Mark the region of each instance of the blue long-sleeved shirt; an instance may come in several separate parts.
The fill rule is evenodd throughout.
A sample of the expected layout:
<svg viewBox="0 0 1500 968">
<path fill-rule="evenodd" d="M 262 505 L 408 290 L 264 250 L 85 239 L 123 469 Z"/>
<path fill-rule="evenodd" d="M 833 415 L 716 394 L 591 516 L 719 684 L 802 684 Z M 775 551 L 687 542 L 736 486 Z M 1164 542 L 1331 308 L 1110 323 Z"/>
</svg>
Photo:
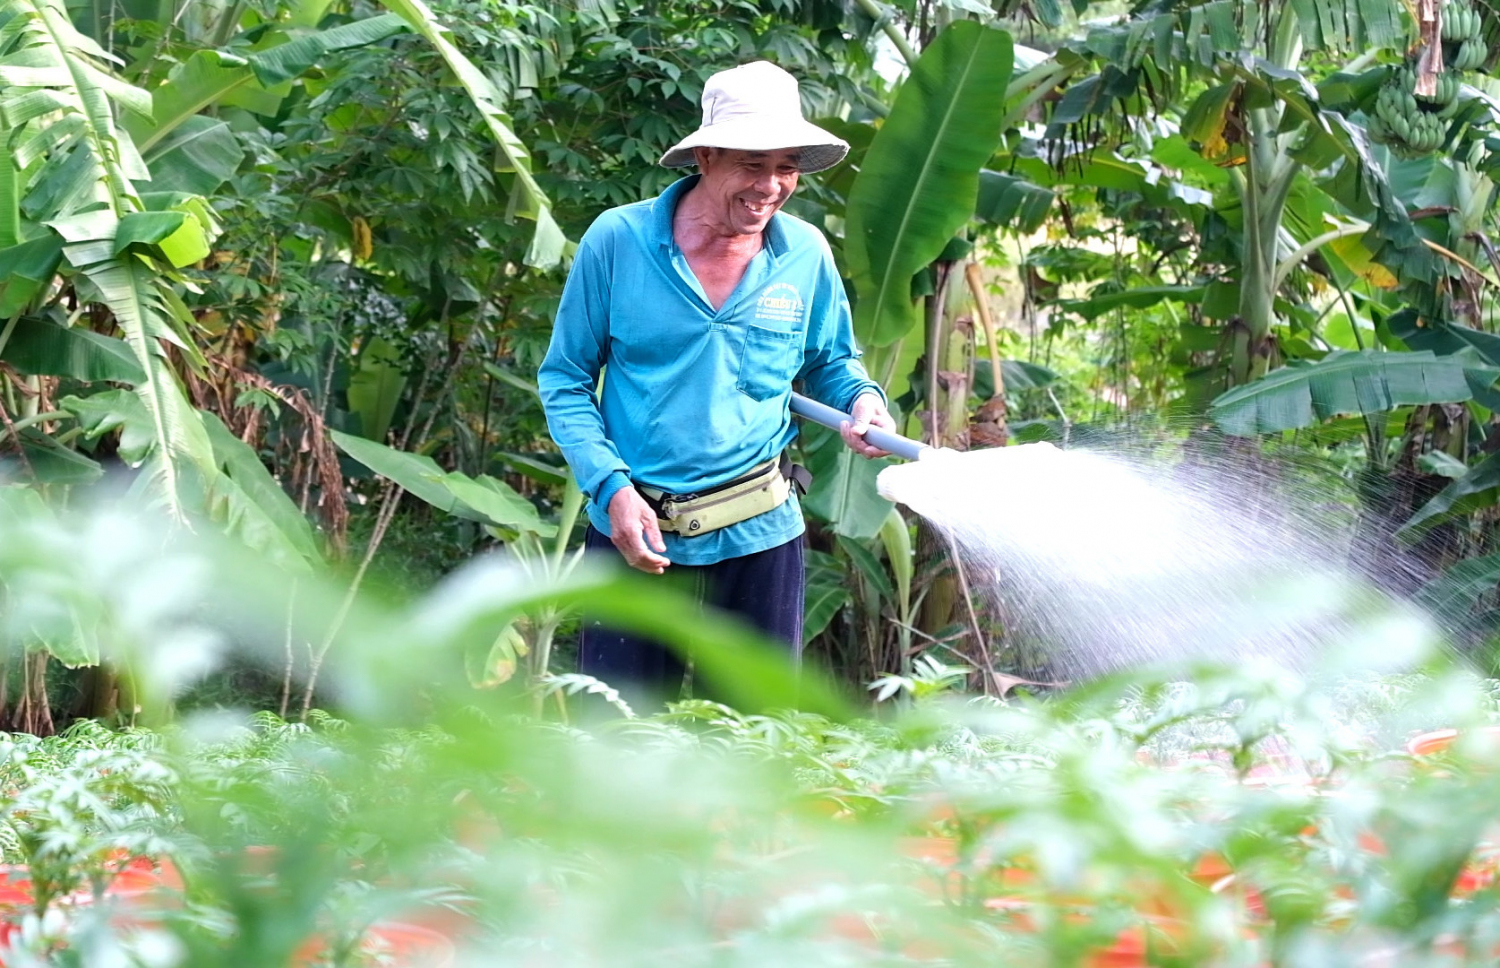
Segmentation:
<svg viewBox="0 0 1500 968">
<path fill-rule="evenodd" d="M 853 337 L 847 299 L 825 238 L 808 223 L 779 211 L 766 228 L 763 248 L 750 263 L 737 288 L 720 309 L 714 310 L 671 233 L 675 206 L 699 176 L 674 182 L 660 197 L 606 211 L 586 231 L 567 279 L 539 382 L 548 425 L 589 502 L 590 522 L 607 536 L 609 499 L 632 481 L 673 493 L 690 493 L 731 481 L 780 453 L 797 434 L 788 409 L 792 380 L 803 379 L 808 395 L 848 412 L 861 392 L 882 393 L 863 368 Z M 667 558 L 677 564 L 702 565 L 775 547 L 800 535 L 805 526 L 795 497 L 775 510 L 701 536 L 664 535 Z M 601 393 L 594 392 L 601 372 L 605 373 Z"/>
</svg>

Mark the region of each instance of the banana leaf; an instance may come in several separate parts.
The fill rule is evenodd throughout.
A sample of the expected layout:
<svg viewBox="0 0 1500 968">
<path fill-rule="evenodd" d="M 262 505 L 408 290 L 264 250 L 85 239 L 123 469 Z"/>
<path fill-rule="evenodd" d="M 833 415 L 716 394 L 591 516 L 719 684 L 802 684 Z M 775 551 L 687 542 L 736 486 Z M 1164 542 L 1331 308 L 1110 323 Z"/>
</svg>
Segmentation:
<svg viewBox="0 0 1500 968">
<path fill-rule="evenodd" d="M 67 327 L 43 320 L 24 318 L 18 321 L 4 349 L 3 360 L 24 374 L 67 377 L 88 382 L 103 381 L 136 384 L 144 381 L 144 373 L 127 342 L 78 327 Z"/>
<path fill-rule="evenodd" d="M 544 460 L 538 455 L 498 451 L 493 454 L 493 459 L 501 461 L 506 464 L 515 472 L 538 482 L 549 485 L 561 485 L 570 479 L 566 466 Z"/>
<path fill-rule="evenodd" d="M 1076 160 L 1070 159 L 1061 172 L 1055 169 L 1044 160 L 1036 157 L 1017 158 L 1012 170 L 1025 176 L 1030 183 L 1047 188 L 1074 186 L 1111 189 L 1121 191 L 1146 192 L 1159 169 L 1139 159 L 1127 159 L 1100 151 Z"/>
<path fill-rule="evenodd" d="M 1007 394 L 1019 391 L 1044 388 L 1061 380 L 1060 375 L 1045 367 L 1024 361 L 1007 359 L 1001 361 L 1002 376 Z M 994 393 L 992 368 L 986 360 L 981 359 L 977 362 L 972 393 L 982 400 L 990 398 Z"/>
<path fill-rule="evenodd" d="M 1210 406 L 1209 414 L 1224 432 L 1241 437 L 1301 428 L 1337 415 L 1370 413 L 1389 410 L 1397 406 L 1461 402 L 1472 398 L 1463 359 L 1436 356 L 1429 352 L 1391 353 L 1367 350 L 1360 352 L 1336 352 L 1315 363 L 1292 363 L 1256 381 L 1221 394 Z"/>
<path fill-rule="evenodd" d="M 34 299 L 46 289 L 61 263 L 62 239 L 50 232 L 43 236 L 0 250 L 0 319 L 9 319 L 31 304 Z"/>
<path fill-rule="evenodd" d="M 893 506 L 886 520 L 882 525 L 880 534 L 896 586 L 896 605 L 898 616 L 902 621 L 908 621 L 911 604 L 911 591 L 914 574 L 914 563 L 910 529 L 899 508 Z"/>
<path fill-rule="evenodd" d="M 1388 46 L 1399 42 L 1404 45 L 1408 40 L 1399 5 L 1386 0 L 1289 0 L 1290 7 L 1295 12 L 1306 46 L 1316 50 L 1362 50 Z"/>
<path fill-rule="evenodd" d="M 204 195 L 213 193 L 234 174 L 244 159 L 244 151 L 238 140 L 225 122 L 204 116 L 194 116 L 175 127 L 145 151 L 144 160 L 151 173 L 150 187 L 157 192 L 176 192 Z"/>
<path fill-rule="evenodd" d="M 203 505 L 210 516 L 227 524 L 230 530 L 250 547 L 265 554 L 282 567 L 301 572 L 322 561 L 312 527 L 306 517 L 269 472 L 254 449 L 230 432 L 216 415 L 204 412 L 203 417 L 216 461 L 222 472 L 204 481 Z"/>
<path fill-rule="evenodd" d="M 119 255 L 132 245 L 141 246 L 174 267 L 180 268 L 198 262 L 210 253 L 208 236 L 199 220 L 182 211 L 145 211 L 127 214 L 119 220 L 114 239 L 114 254 Z"/>
<path fill-rule="evenodd" d="M 534 380 L 528 380 L 507 367 L 486 361 L 483 366 L 487 374 L 510 386 L 528 393 L 539 400 L 540 396 L 539 388 Z"/>
<path fill-rule="evenodd" d="M 828 522 L 836 534 L 861 540 L 871 538 L 878 534 L 893 505 L 876 491 L 876 475 L 891 462 L 887 459 L 870 460 L 852 453 L 834 431 L 814 431 L 823 440 L 808 456 L 808 467 L 814 478 L 813 485 L 802 503 L 809 512 Z"/>
<path fill-rule="evenodd" d="M 271 88 L 300 76 L 330 52 L 373 44 L 409 29 L 406 21 L 393 13 L 358 20 L 331 28 L 301 34 L 286 43 L 258 51 L 248 57 L 249 66 L 263 87 Z"/>
<path fill-rule="evenodd" d="M 477 521 L 481 517 L 464 505 L 441 481 L 447 474 L 428 456 L 395 449 L 365 438 L 330 429 L 331 437 L 340 449 L 376 474 L 393 482 L 414 496 L 448 513 Z"/>
<path fill-rule="evenodd" d="M 1056 197 L 1055 193 L 1016 176 L 987 170 L 981 170 L 975 214 L 982 221 L 1008 228 L 1021 233 L 1036 232 L 1044 222 Z"/>
<path fill-rule="evenodd" d="M 346 393 L 351 411 L 360 418 L 360 435 L 377 442 L 385 439 L 406 381 L 398 353 L 386 340 L 377 337 L 367 342 L 359 354 L 356 368 L 350 379 Z"/>
<path fill-rule="evenodd" d="M 806 560 L 806 587 L 803 632 L 804 642 L 809 642 L 823 632 L 838 613 L 850 601 L 850 593 L 846 583 L 844 570 L 832 554 L 809 549 Z"/>
<path fill-rule="evenodd" d="M 884 346 L 904 337 L 920 317 L 911 294 L 913 277 L 935 260 L 975 212 L 980 170 L 997 147 L 1012 69 L 1013 49 L 1011 35 L 970 21 L 953 22 L 926 48 L 899 92 L 891 112 L 872 143 L 848 199 L 845 250 L 849 273 L 856 291 L 855 334 L 864 346 Z"/>
<path fill-rule="evenodd" d="M 165 137 L 237 88 L 254 82 L 254 74 L 245 58 L 228 52 L 215 50 L 198 50 L 174 67 L 164 82 L 153 90 L 153 110 L 151 118 L 131 117 L 125 119 L 124 125 L 140 150 L 147 154 Z"/>
<path fill-rule="evenodd" d="M 20 431 L 21 446 L 25 456 L 24 463 L 12 452 L 8 443 L 0 456 L 0 481 L 16 480 L 53 485 L 81 485 L 94 483 L 104 475 L 100 464 L 87 456 L 61 444 L 53 437 L 33 427 Z"/>
<path fill-rule="evenodd" d="M 157 290 L 159 283 L 141 262 L 128 257 L 86 265 L 82 274 L 112 312 L 146 377 L 135 388 L 148 416 L 153 433 L 156 464 L 168 501 L 176 508 L 179 458 L 195 465 L 200 472 L 211 478 L 216 472 L 216 464 L 201 415 L 187 399 L 159 343 L 163 338 L 182 346 L 182 341 L 168 321 L 169 308 Z"/>
<path fill-rule="evenodd" d="M 20 215 L 21 192 L 23 187 L 21 173 L 17 168 L 13 157 L 0 157 L 0 251 L 11 248 L 21 242 L 23 237 Z M 5 123 L 4 116 L 5 105 L 0 104 L 0 141 L 9 142 L 10 132 Z M 4 285 L 7 277 L 0 273 L 0 285 Z M 8 314 L 0 313 L 7 318 Z"/>
<path fill-rule="evenodd" d="M 551 537 L 556 533 L 556 526 L 541 521 L 534 505 L 499 479 L 486 476 L 471 478 L 460 473 L 446 473 L 429 457 L 392 448 L 371 440 L 337 431 L 330 431 L 335 444 L 352 458 L 432 506 L 459 517 L 482 522 L 491 526 L 533 533 L 541 537 Z"/>
<path fill-rule="evenodd" d="M 102 65 L 110 59 L 98 44 L 74 28 L 59 0 L 0 0 L 0 19 L 13 42 L 0 72 L 0 84 L 12 86 L 11 96 L 43 91 L 54 109 L 29 121 L 19 145 L 50 144 L 42 169 L 21 207 L 31 217 L 54 228 L 66 243 L 62 250 L 81 300 L 105 305 L 126 337 L 143 376 L 135 389 L 151 438 L 144 446 L 122 446 L 121 454 L 149 466 L 148 479 L 159 484 L 162 499 L 171 512 L 180 516 L 184 509 L 179 487 L 184 460 L 210 479 L 218 472 L 201 418 L 185 397 L 158 341 L 164 339 L 175 342 L 193 360 L 197 354 L 174 327 L 191 322 L 174 315 L 175 298 L 164 279 L 133 255 L 116 255 L 114 244 L 121 219 L 143 208 L 131 181 L 149 175 L 132 142 L 116 122 L 114 105 L 149 116 L 152 96 L 110 75 Z"/>
<path fill-rule="evenodd" d="M 197 50 L 171 70 L 165 82 L 153 90 L 153 110 L 150 117 L 127 118 L 124 124 L 141 151 L 148 154 L 157 144 L 206 110 L 248 87 L 274 88 L 303 74 L 331 52 L 372 44 L 408 29 L 406 22 L 395 14 L 385 14 L 322 30 L 298 29 L 290 39 L 243 56 L 225 50 Z M 271 91 L 276 102 L 281 98 Z"/>
<path fill-rule="evenodd" d="M 1413 540 L 1430 528 L 1444 521 L 1491 507 L 1500 501 L 1500 453 L 1487 457 L 1469 469 L 1467 473 L 1452 482 L 1424 505 L 1407 521 L 1397 533 L 1402 539 Z"/>
<path fill-rule="evenodd" d="M 1472 368 L 1481 376 L 1486 367 L 1476 365 L 1479 360 L 1491 367 L 1500 367 L 1500 336 L 1455 323 L 1424 319 L 1413 309 L 1404 309 L 1391 315 L 1387 321 L 1388 331 L 1413 350 L 1429 351 L 1439 355 L 1468 356 L 1477 362 Z M 1469 380 L 1476 401 L 1492 410 L 1500 410 L 1500 394 L 1493 390 L 1493 381 L 1484 385 L 1482 378 Z"/>
<path fill-rule="evenodd" d="M 474 478 L 454 472 L 445 475 L 442 482 L 456 498 L 478 513 L 491 525 L 535 534 L 543 538 L 555 536 L 557 526 L 541 521 L 536 506 L 501 480 L 485 475 Z"/>
<path fill-rule="evenodd" d="M 140 398 L 127 390 L 116 389 L 91 394 L 85 397 L 66 396 L 57 403 L 60 408 L 74 414 L 87 439 L 97 439 L 107 433 L 117 430 L 120 434 L 117 450 L 119 457 L 133 467 L 144 464 L 152 452 L 154 439 L 151 421 Z"/>
<path fill-rule="evenodd" d="M 1167 301 L 1190 303 L 1201 303 L 1207 290 L 1204 286 L 1165 285 L 1161 286 L 1144 286 L 1104 293 L 1084 299 L 1060 301 L 1061 308 L 1090 320 L 1118 308 L 1142 309 Z"/>
<path fill-rule="evenodd" d="M 1453 625 L 1461 625 L 1470 617 L 1475 606 L 1484 596 L 1495 591 L 1500 584 L 1500 553 L 1459 561 L 1419 590 L 1417 600 L 1433 614 Z"/>
<path fill-rule="evenodd" d="M 882 602 L 895 602 L 895 589 L 885 567 L 878 556 L 862 543 L 841 535 L 836 538 L 839 547 L 864 577 Z"/>
</svg>

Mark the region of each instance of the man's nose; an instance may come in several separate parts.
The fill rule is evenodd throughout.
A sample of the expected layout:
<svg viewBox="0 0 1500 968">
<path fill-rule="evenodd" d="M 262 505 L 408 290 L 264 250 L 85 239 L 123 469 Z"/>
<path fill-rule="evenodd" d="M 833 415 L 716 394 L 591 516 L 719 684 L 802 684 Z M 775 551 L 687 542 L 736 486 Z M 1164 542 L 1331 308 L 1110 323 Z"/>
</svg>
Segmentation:
<svg viewBox="0 0 1500 968">
<path fill-rule="evenodd" d="M 778 174 L 774 171 L 768 171 L 758 175 L 754 186 L 757 191 L 767 196 L 779 196 L 781 189 L 781 183 Z"/>
</svg>

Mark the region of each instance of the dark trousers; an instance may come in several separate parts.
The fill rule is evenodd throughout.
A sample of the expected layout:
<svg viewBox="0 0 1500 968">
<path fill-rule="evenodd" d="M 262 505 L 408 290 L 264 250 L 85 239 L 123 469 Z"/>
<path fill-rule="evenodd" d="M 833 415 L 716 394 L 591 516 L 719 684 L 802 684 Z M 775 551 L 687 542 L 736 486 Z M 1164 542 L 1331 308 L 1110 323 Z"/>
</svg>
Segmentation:
<svg viewBox="0 0 1500 968">
<path fill-rule="evenodd" d="M 700 602 L 737 614 L 771 638 L 785 643 L 792 662 L 801 657 L 805 575 L 802 536 L 774 548 L 704 566 L 671 565 L 662 579 L 687 583 Z M 615 687 L 634 705 L 676 700 L 680 695 L 687 665 L 677 653 L 655 641 L 587 622 L 581 632 L 579 670 Z M 591 526 L 586 531 L 585 546 L 591 552 L 606 552 L 619 556 L 610 539 Z M 698 697 L 705 698 L 700 687 Z"/>
</svg>

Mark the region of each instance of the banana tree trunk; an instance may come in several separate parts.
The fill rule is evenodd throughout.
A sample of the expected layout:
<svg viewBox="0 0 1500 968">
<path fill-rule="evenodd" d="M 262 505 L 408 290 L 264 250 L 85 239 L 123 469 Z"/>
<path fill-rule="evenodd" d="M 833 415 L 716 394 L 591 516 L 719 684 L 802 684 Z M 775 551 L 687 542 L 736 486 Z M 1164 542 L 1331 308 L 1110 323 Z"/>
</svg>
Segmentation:
<svg viewBox="0 0 1500 968">
<path fill-rule="evenodd" d="M 968 448 L 968 408 L 970 359 L 973 349 L 972 329 L 962 330 L 948 307 L 949 287 L 955 283 L 954 262 L 934 263 L 935 291 L 925 302 L 927 365 L 926 379 L 928 436 L 933 446 L 963 450 Z M 963 575 L 963 561 L 956 556 L 952 541 L 923 520 L 918 529 L 918 553 L 924 561 L 941 561 L 946 558 L 951 566 L 936 573 L 923 600 L 919 627 L 934 639 L 956 624 L 969 626 L 973 640 L 966 651 L 976 667 L 988 668 L 987 644 L 973 617 L 976 605 L 968 599 L 968 587 Z"/>
<path fill-rule="evenodd" d="M 1281 133 L 1284 107 L 1252 108 L 1243 112 L 1247 138 L 1246 163 L 1239 186 L 1243 206 L 1242 267 L 1238 325 L 1231 345 L 1230 386 L 1239 386 L 1264 376 L 1270 364 L 1272 330 L 1276 321 L 1274 305 L 1277 285 L 1278 246 L 1287 200 L 1301 165 L 1290 156 L 1291 143 L 1301 130 Z M 1280 66 L 1294 69 L 1301 57 L 1302 45 L 1295 12 L 1284 10 L 1277 21 L 1271 43 L 1270 60 Z"/>
</svg>

